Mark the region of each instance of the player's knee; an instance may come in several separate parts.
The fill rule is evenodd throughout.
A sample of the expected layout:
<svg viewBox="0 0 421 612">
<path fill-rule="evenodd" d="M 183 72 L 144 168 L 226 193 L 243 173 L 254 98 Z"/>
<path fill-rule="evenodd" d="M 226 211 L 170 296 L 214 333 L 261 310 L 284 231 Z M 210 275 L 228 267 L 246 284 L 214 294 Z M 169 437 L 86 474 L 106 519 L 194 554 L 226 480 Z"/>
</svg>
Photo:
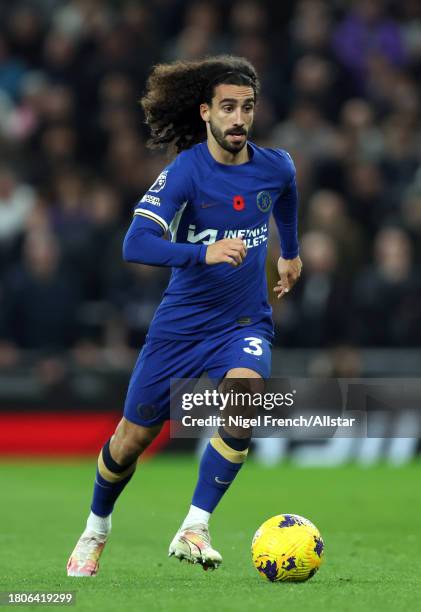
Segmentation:
<svg viewBox="0 0 421 612">
<path fill-rule="evenodd" d="M 228 371 L 225 376 L 223 380 L 232 379 L 262 379 L 261 374 L 249 368 L 237 367 L 238 368 L 233 368 Z"/>
<path fill-rule="evenodd" d="M 252 424 L 257 415 L 257 409 L 258 403 L 254 401 L 255 395 L 261 395 L 264 391 L 264 381 L 259 374 L 253 372 L 256 376 L 248 378 L 229 376 L 230 373 L 236 373 L 240 368 L 229 372 L 220 385 L 219 391 L 228 398 L 224 413 L 226 425 L 225 429 L 229 437 L 234 439 L 247 441 L 246 440 L 251 438 Z M 253 371 L 247 370 L 248 374 Z"/>
<path fill-rule="evenodd" d="M 220 390 L 224 392 L 243 393 L 262 393 L 264 390 L 265 382 L 260 374 L 252 370 L 245 368 L 235 368 L 228 371 L 226 375 L 220 384 Z"/>
<path fill-rule="evenodd" d="M 162 424 L 149 428 L 144 427 L 130 422 L 123 418 L 120 422 L 111 441 L 111 452 L 115 461 L 120 464 L 125 464 L 131 461 L 135 461 L 144 451 L 155 438 L 161 430 Z"/>
</svg>

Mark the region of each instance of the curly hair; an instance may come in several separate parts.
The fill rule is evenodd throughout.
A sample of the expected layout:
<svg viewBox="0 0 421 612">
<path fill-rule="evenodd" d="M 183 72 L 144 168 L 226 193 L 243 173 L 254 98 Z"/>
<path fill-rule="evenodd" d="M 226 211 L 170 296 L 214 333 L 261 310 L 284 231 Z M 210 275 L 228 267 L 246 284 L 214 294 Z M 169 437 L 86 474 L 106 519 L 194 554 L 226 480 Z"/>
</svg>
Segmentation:
<svg viewBox="0 0 421 612">
<path fill-rule="evenodd" d="M 211 103 L 215 86 L 219 84 L 247 85 L 252 87 L 256 99 L 259 91 L 259 83 L 255 68 L 244 58 L 227 55 L 222 55 L 198 61 L 179 61 L 169 64 L 160 64 L 155 66 L 146 83 L 146 92 L 140 103 L 145 113 L 146 121 L 152 135 L 146 144 L 152 149 L 165 147 L 172 148 L 178 153 L 206 139 L 206 126 L 199 113 L 199 104 L 204 103 Z"/>
</svg>

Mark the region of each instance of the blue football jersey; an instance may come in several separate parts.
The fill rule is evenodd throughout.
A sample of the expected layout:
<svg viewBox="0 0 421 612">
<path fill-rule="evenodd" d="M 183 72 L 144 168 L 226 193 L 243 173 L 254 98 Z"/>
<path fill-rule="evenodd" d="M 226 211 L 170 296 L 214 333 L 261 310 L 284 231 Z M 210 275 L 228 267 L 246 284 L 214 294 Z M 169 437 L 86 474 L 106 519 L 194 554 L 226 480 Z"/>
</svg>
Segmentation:
<svg viewBox="0 0 421 612">
<path fill-rule="evenodd" d="M 242 264 L 235 268 L 226 263 L 211 265 L 200 263 L 187 267 L 173 268 L 170 281 L 150 326 L 149 335 L 162 338 L 197 339 L 238 327 L 259 324 L 271 338 L 274 330 L 268 301 L 265 269 L 270 215 L 282 206 L 285 197 L 296 198 L 294 165 L 288 153 L 282 150 L 262 148 L 248 142 L 250 157 L 248 162 L 238 165 L 228 165 L 217 162 L 210 153 L 206 141 L 181 153 L 160 175 L 135 207 L 135 215 L 141 216 L 149 228 L 151 222 L 171 232 L 171 241 L 196 245 L 209 245 L 224 238 L 242 238 L 247 246 L 247 254 Z M 292 230 L 296 237 L 296 213 L 293 211 Z M 297 251 L 282 255 L 289 258 L 296 257 Z"/>
</svg>

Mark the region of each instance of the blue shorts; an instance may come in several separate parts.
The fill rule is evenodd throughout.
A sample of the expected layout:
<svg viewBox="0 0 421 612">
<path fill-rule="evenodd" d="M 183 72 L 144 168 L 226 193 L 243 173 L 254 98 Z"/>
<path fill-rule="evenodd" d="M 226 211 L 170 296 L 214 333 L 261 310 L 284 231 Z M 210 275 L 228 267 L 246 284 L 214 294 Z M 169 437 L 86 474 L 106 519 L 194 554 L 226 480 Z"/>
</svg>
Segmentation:
<svg viewBox="0 0 421 612">
<path fill-rule="evenodd" d="M 266 332 L 254 326 L 254 328 L 239 328 L 222 335 L 215 336 L 197 341 L 182 341 L 148 337 L 135 365 L 130 381 L 124 408 L 124 415 L 126 419 L 136 424 L 148 427 L 156 425 L 170 418 L 170 378 L 200 378 L 205 371 L 211 379 L 221 380 L 230 369 L 241 367 L 248 368 L 258 373 L 265 379 L 270 376 L 271 366 L 271 343 Z"/>
</svg>

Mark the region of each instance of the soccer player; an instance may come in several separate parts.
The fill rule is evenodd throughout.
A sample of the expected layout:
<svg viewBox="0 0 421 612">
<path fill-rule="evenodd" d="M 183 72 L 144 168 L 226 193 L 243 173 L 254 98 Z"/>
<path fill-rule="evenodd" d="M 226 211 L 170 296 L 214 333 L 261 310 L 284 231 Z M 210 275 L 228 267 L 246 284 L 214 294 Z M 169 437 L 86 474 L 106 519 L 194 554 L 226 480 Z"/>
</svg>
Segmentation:
<svg viewBox="0 0 421 612">
<path fill-rule="evenodd" d="M 150 147 L 173 147 L 178 155 L 161 173 L 135 207 L 133 221 L 124 240 L 123 253 L 125 261 L 158 266 L 172 266 L 172 276 L 149 329 L 145 344 L 136 362 L 127 393 L 123 416 L 114 434 L 104 445 L 99 455 L 91 508 L 86 527 L 70 557 L 67 568 L 69 576 L 93 576 L 98 572 L 99 559 L 111 530 L 111 516 L 115 502 L 134 474 L 138 458 L 159 432 L 169 413 L 170 378 L 199 378 L 205 371 L 212 379 L 221 380 L 227 391 L 231 380 L 243 379 L 246 386 L 269 377 L 273 328 L 265 275 L 269 219 L 273 213 L 280 235 L 281 256 L 277 264 L 280 278 L 274 290 L 278 298 L 289 292 L 301 273 L 297 236 L 297 197 L 294 164 L 286 151 L 258 147 L 247 139 L 253 121 L 259 85 L 254 67 L 245 59 L 229 56 L 219 56 L 201 61 L 181 62 L 156 66 L 150 75 L 142 104 L 151 133 Z M 200 463 L 198 479 L 189 511 L 169 547 L 169 555 L 215 569 L 222 561 L 221 554 L 212 547 L 208 527 L 211 514 L 235 478 L 247 456 L 250 438 L 220 428 L 206 448 Z M 171 241 L 162 238 L 169 230 Z"/>
</svg>

